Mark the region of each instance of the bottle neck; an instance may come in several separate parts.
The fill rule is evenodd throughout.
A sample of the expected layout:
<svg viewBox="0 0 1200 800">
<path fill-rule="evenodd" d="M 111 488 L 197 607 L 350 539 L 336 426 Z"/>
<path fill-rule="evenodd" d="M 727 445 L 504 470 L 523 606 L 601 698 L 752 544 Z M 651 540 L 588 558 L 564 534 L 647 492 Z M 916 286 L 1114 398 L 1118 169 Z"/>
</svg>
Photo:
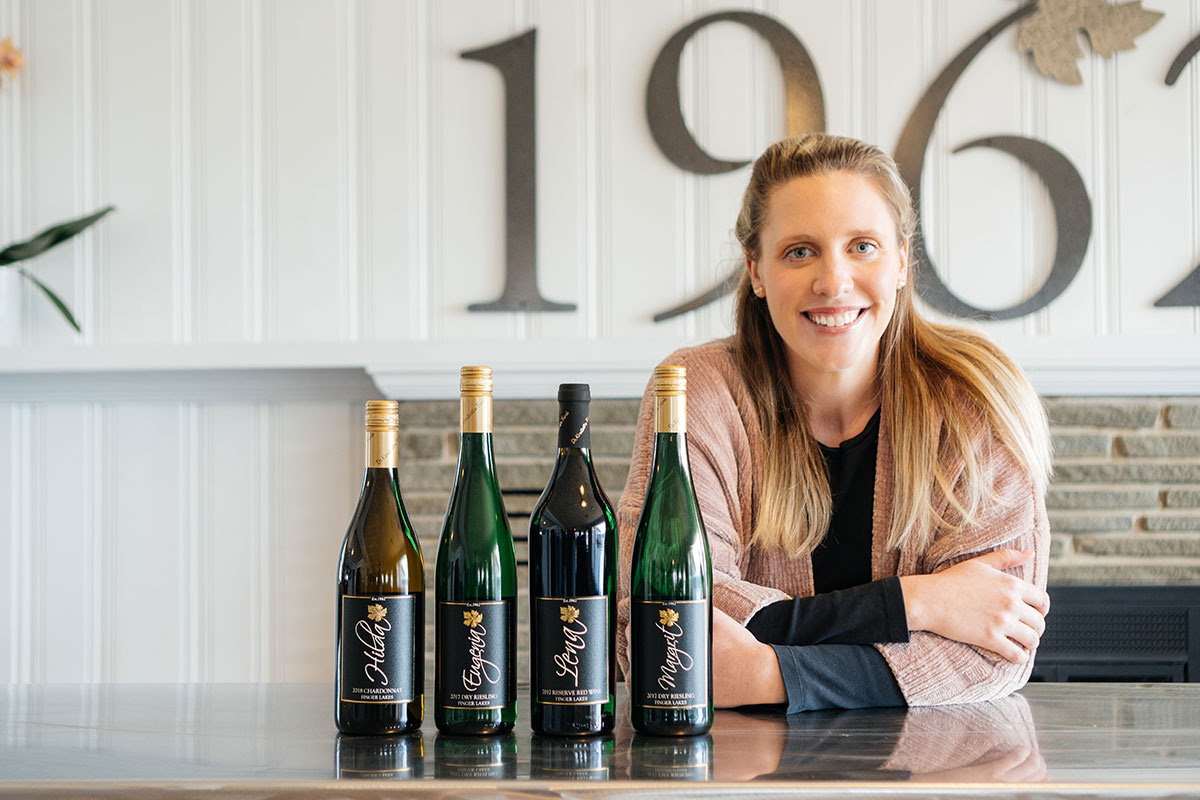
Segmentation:
<svg viewBox="0 0 1200 800">
<path fill-rule="evenodd" d="M 463 394 L 460 399 L 461 433 L 492 433 L 492 396 L 488 394 Z"/>
<path fill-rule="evenodd" d="M 558 445 L 559 449 L 574 448 L 584 450 L 590 449 L 590 431 L 589 404 L 586 400 L 579 402 L 560 402 L 558 428 Z"/>
<path fill-rule="evenodd" d="M 668 395 L 655 395 L 655 406 L 656 432 L 660 434 L 664 433 L 681 434 L 686 433 L 686 397 L 681 394 L 672 394 Z"/>
<path fill-rule="evenodd" d="M 365 468 L 393 468 L 398 467 L 399 431 L 395 429 L 389 430 L 368 430 L 365 434 Z"/>
</svg>

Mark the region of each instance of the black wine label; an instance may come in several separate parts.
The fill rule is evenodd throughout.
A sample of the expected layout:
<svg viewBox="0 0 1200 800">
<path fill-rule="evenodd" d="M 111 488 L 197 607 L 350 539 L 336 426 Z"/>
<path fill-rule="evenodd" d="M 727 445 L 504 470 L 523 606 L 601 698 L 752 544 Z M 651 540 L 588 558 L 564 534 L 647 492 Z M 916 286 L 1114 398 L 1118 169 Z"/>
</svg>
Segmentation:
<svg viewBox="0 0 1200 800">
<path fill-rule="evenodd" d="M 693 601 L 650 601 L 634 600 L 632 604 L 631 623 L 633 666 L 637 679 L 630 701 L 640 706 L 677 709 L 707 706 L 709 685 L 709 599 Z"/>
<path fill-rule="evenodd" d="M 438 669 L 441 673 L 442 691 L 441 703 L 444 708 L 461 709 L 487 709 L 502 708 L 514 700 L 509 695 L 509 676 L 510 662 L 508 626 L 516 621 L 510 619 L 510 601 L 488 602 L 439 602 L 438 607 L 440 632 Z"/>
<path fill-rule="evenodd" d="M 609 695 L 608 679 L 609 667 L 608 640 L 608 597 L 598 596 L 571 598 L 536 598 L 533 636 L 537 643 L 537 702 L 564 705 L 592 705 L 607 702 Z"/>
<path fill-rule="evenodd" d="M 414 651 L 415 595 L 342 596 L 341 679 L 338 698 L 344 702 L 369 703 L 406 703 L 414 700 Z"/>
</svg>

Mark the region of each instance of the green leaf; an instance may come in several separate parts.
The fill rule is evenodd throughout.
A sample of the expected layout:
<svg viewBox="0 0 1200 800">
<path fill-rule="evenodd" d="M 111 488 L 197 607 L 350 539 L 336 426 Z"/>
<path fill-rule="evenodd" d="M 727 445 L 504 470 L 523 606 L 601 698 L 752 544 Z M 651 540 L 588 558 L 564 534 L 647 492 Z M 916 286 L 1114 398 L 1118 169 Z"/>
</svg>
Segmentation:
<svg viewBox="0 0 1200 800">
<path fill-rule="evenodd" d="M 59 298 L 55 292 L 25 269 L 21 268 L 17 268 L 19 273 L 29 280 L 43 292 L 62 314 L 68 323 L 75 329 L 78 334 L 82 332 L 72 313 L 63 301 Z"/>
<path fill-rule="evenodd" d="M 56 225 L 46 229 L 27 241 L 13 244 L 0 252 L 0 266 L 30 259 L 75 236 L 98 221 L 116 207 L 108 206 L 88 216 Z M 53 298 L 52 293 L 42 287 Z M 26 273 L 27 277 L 33 278 Z"/>
</svg>

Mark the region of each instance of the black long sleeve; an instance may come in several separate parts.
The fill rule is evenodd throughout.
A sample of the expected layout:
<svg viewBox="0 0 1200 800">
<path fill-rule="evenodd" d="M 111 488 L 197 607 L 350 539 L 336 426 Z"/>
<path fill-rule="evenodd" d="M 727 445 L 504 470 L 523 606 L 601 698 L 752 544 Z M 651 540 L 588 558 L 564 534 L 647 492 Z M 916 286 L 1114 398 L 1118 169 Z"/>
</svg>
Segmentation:
<svg viewBox="0 0 1200 800">
<path fill-rule="evenodd" d="M 812 646 L 771 645 L 778 659 L 787 694 L 787 714 L 834 708 L 845 709 L 904 706 L 906 701 L 887 662 L 875 648 L 868 645 L 825 644 Z"/>
<path fill-rule="evenodd" d="M 759 641 L 770 644 L 790 645 L 900 643 L 909 641 L 909 631 L 899 577 L 890 577 L 861 585 L 808 597 L 798 597 L 774 603 L 761 609 L 747 622 L 746 627 Z"/>
</svg>

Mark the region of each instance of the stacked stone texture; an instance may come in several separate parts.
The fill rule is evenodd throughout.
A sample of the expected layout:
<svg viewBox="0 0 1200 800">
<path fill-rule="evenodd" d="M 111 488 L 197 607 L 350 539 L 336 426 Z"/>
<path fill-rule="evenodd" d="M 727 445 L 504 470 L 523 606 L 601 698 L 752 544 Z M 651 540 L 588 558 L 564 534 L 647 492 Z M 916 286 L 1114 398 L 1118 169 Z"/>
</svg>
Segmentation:
<svg viewBox="0 0 1200 800">
<path fill-rule="evenodd" d="M 1057 398 L 1046 398 L 1055 452 L 1055 475 L 1046 498 L 1052 533 L 1051 584 L 1147 585 L 1180 584 L 1200 585 L 1200 398 Z M 401 402 L 402 454 L 400 473 L 406 506 L 422 541 L 429 589 L 427 656 L 432 670 L 433 642 L 433 571 L 442 518 L 453 481 L 457 450 L 459 403 L 455 400 Z M 527 538 L 530 512 L 548 478 L 556 452 L 557 403 L 552 400 L 500 400 L 494 406 L 494 443 L 500 483 L 505 493 L 518 556 L 520 654 L 528 653 Z M 639 400 L 593 400 L 591 411 L 593 453 L 602 484 L 616 506 L 628 469 Z M 522 659 L 519 679 L 528 678 L 528 664 Z"/>
<path fill-rule="evenodd" d="M 1200 584 L 1200 398 L 1048 398 L 1046 404 L 1050 417 L 1055 450 L 1055 476 L 1047 496 L 1053 541 L 1050 582 L 1064 584 Z"/>
</svg>

